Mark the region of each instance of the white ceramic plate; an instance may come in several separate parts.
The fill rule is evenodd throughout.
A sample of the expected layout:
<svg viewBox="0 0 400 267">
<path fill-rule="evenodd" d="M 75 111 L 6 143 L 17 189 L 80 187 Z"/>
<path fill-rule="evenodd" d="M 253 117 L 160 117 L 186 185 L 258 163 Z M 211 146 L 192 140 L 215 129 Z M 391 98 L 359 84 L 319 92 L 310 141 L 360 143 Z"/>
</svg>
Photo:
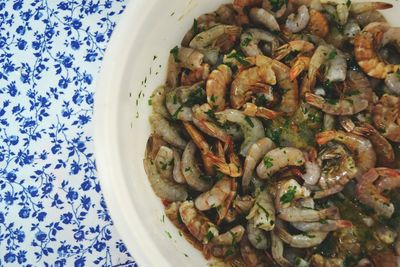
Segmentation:
<svg viewBox="0 0 400 267">
<path fill-rule="evenodd" d="M 112 217 L 119 233 L 128 248 L 141 267 L 146 266 L 206 266 L 206 262 L 200 252 L 195 249 L 180 236 L 175 228 L 163 215 L 163 208 L 159 200 L 153 193 L 144 171 L 142 162 L 146 142 L 150 132 L 148 117 L 152 108 L 148 105 L 148 99 L 153 89 L 164 83 L 169 50 L 179 43 L 186 31 L 191 27 L 194 18 L 204 13 L 215 10 L 220 4 L 230 2 L 225 0 L 132 0 L 125 11 L 110 41 L 97 84 L 95 100 L 94 129 L 96 159 L 102 190 Z M 384 12 L 393 25 L 400 25 L 400 19 L 396 11 L 400 6 L 396 1 L 394 9 Z"/>
</svg>

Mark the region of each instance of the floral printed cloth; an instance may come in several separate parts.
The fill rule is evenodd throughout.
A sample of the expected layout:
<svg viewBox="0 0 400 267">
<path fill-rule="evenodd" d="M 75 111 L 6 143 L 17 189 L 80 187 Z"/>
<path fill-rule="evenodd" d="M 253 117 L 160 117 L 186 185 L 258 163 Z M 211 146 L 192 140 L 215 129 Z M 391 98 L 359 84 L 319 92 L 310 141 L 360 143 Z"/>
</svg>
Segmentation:
<svg viewBox="0 0 400 267">
<path fill-rule="evenodd" d="M 116 232 L 102 196 L 93 155 L 92 120 L 95 83 L 108 40 L 127 3 L 122 0 L 0 0 L 0 266 L 137 266 Z"/>
</svg>

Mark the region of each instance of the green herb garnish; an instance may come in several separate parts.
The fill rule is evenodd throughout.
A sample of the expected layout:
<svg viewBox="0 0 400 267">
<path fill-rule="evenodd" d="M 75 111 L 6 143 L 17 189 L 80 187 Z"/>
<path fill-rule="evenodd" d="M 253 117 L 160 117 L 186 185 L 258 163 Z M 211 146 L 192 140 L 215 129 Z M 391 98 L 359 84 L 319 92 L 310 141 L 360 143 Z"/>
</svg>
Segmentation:
<svg viewBox="0 0 400 267">
<path fill-rule="evenodd" d="M 178 59 L 179 50 L 178 46 L 175 46 L 174 48 L 170 50 L 170 52 L 173 56 L 176 63 L 177 61 L 177 63 L 180 62 L 179 57 Z"/>
<path fill-rule="evenodd" d="M 274 160 L 270 157 L 269 156 L 265 156 L 263 160 L 265 168 L 267 168 L 267 169 L 272 167 L 273 165 L 272 161 Z"/>
<path fill-rule="evenodd" d="M 250 117 L 246 116 L 245 115 L 245 119 L 247 123 L 252 127 L 250 128 L 254 128 L 254 124 L 251 119 Z"/>
<path fill-rule="evenodd" d="M 336 50 L 332 50 L 328 55 L 328 59 L 330 60 L 334 59 L 337 55 L 337 51 Z"/>
<path fill-rule="evenodd" d="M 197 19 L 194 19 L 193 24 L 193 31 L 194 35 L 197 35 L 199 32 L 198 23 Z"/>
<path fill-rule="evenodd" d="M 296 193 L 297 187 L 295 186 L 289 186 L 287 192 L 281 196 L 280 201 L 285 204 L 286 203 L 290 203 L 294 198 Z"/>
</svg>

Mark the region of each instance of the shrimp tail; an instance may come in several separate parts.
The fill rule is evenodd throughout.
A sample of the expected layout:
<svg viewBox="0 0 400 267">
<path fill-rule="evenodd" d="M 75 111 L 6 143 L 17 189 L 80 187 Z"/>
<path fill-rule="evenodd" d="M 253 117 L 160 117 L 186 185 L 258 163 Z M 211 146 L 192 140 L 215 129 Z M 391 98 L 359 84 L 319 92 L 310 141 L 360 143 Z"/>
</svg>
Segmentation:
<svg viewBox="0 0 400 267">
<path fill-rule="evenodd" d="M 316 142 L 320 145 L 326 144 L 328 142 L 334 139 L 336 134 L 336 132 L 331 130 L 332 131 L 327 131 L 316 134 Z"/>
<path fill-rule="evenodd" d="M 337 207 L 330 207 L 325 209 L 324 209 L 320 211 L 320 215 L 322 218 L 323 219 L 327 218 L 331 218 L 333 219 L 337 217 L 339 213 L 339 211 Z"/>
<path fill-rule="evenodd" d="M 321 108 L 324 106 L 325 100 L 320 96 L 316 95 L 312 93 L 308 93 L 308 91 L 305 95 L 306 102 L 316 107 Z"/>
<path fill-rule="evenodd" d="M 336 220 L 336 226 L 339 228 L 349 228 L 353 226 L 352 222 L 347 220 Z"/>
<path fill-rule="evenodd" d="M 295 80 L 301 73 L 307 69 L 308 69 L 310 62 L 310 58 L 308 57 L 299 57 L 295 62 L 293 66 L 291 67 L 289 76 L 290 78 L 290 80 Z"/>
</svg>

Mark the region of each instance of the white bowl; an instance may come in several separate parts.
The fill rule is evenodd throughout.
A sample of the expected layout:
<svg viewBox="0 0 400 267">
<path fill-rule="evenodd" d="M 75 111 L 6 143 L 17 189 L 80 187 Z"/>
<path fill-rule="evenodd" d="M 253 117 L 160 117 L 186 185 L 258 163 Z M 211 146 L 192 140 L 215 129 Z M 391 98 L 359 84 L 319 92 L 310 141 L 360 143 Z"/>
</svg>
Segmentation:
<svg viewBox="0 0 400 267">
<path fill-rule="evenodd" d="M 148 99 L 153 89 L 165 82 L 166 64 L 170 49 L 179 44 L 186 31 L 191 27 L 194 18 L 204 13 L 216 10 L 220 4 L 230 2 L 226 0 L 133 0 L 126 9 L 113 34 L 106 53 L 97 85 L 95 100 L 94 131 L 96 161 L 102 189 L 115 226 L 128 249 L 140 266 L 180 266 L 206 266 L 207 262 L 202 255 L 180 236 L 177 229 L 163 216 L 163 207 L 159 199 L 153 193 L 144 171 L 142 162 L 147 139 L 150 133 L 148 118 L 151 108 L 148 104 Z M 399 10 L 399 2 L 392 1 L 396 8 L 384 12 L 392 25 L 400 25 L 400 19 L 395 9 Z"/>
</svg>

